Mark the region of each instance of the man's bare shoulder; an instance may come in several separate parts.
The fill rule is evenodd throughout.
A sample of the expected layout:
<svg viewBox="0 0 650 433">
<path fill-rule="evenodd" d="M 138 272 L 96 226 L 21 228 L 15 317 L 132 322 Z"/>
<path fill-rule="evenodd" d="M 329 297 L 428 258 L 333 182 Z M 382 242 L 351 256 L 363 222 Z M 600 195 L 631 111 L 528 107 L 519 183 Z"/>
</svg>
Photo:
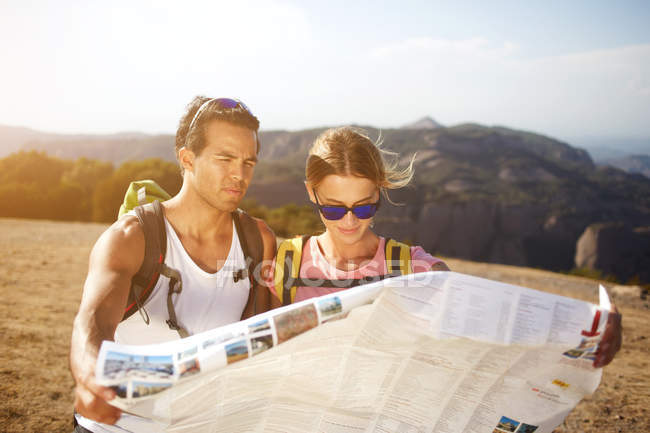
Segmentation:
<svg viewBox="0 0 650 433">
<path fill-rule="evenodd" d="M 145 244 L 144 233 L 137 217 L 130 215 L 125 215 L 114 223 L 104 232 L 100 236 L 95 245 L 91 254 L 91 265 L 96 259 L 112 268 L 119 269 L 134 270 L 133 275 L 139 269 L 144 258 L 144 250 Z"/>
<path fill-rule="evenodd" d="M 144 246 L 144 233 L 137 217 L 133 215 L 125 215 L 112 224 L 100 237 L 107 237 L 107 241 L 115 244 L 119 247 L 136 247 L 140 245 Z"/>
</svg>

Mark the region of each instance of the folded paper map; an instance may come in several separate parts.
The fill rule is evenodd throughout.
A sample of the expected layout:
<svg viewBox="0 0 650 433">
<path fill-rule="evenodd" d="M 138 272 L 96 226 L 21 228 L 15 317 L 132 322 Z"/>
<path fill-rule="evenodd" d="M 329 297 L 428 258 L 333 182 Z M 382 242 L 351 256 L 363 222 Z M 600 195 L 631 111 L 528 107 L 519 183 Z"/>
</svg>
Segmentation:
<svg viewBox="0 0 650 433">
<path fill-rule="evenodd" d="M 601 286 L 601 306 L 552 294 L 452 272 L 430 272 L 394 278 L 302 302 L 180 340 L 148 346 L 130 346 L 104 341 L 96 368 L 97 380 L 118 392 L 112 403 L 126 412 L 118 424 L 131 431 L 203 432 L 422 432 L 453 433 L 552 432 L 583 397 L 594 392 L 600 382 L 601 370 L 591 367 L 607 318 L 610 300 Z"/>
</svg>

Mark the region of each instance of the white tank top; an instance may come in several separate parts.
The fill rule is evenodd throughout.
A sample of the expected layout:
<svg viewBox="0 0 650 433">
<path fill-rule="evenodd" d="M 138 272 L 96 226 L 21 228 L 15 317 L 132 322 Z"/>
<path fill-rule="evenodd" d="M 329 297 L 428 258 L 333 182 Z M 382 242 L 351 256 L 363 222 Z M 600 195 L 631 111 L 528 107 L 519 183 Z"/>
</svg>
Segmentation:
<svg viewBox="0 0 650 433">
<path fill-rule="evenodd" d="M 201 269 L 191 258 L 184 248 L 172 226 L 165 218 L 167 245 L 165 264 L 170 267 L 179 271 L 182 281 L 182 293 L 173 295 L 173 303 L 178 322 L 191 335 L 238 321 L 248 300 L 250 285 L 249 279 L 244 278 L 235 283 L 233 273 L 246 268 L 246 263 L 233 220 L 231 246 L 225 264 L 217 273 L 209 273 Z M 169 317 L 167 303 L 169 279 L 161 274 L 151 294 L 144 305 L 150 319 L 149 326 L 145 323 L 138 311 L 118 325 L 115 334 L 115 341 L 124 344 L 152 344 L 180 338 L 178 332 L 170 329 L 166 322 Z"/>
<path fill-rule="evenodd" d="M 182 279 L 182 292 L 172 298 L 178 322 L 191 335 L 231 323 L 239 321 L 249 296 L 250 282 L 247 277 L 234 283 L 233 273 L 246 267 L 246 263 L 233 220 L 231 247 L 224 265 L 217 273 L 207 273 L 194 262 L 184 248 L 172 226 L 165 218 L 167 245 L 165 260 L 166 265 L 179 271 Z M 181 338 L 178 332 L 170 329 L 165 321 L 169 318 L 167 307 L 167 298 L 169 279 L 161 274 L 151 294 L 143 306 L 151 319 L 148 326 L 137 311 L 118 325 L 115 334 L 115 341 L 124 344 L 152 344 Z M 165 426 L 154 421 L 125 413 L 115 426 L 96 422 L 76 414 L 77 422 L 86 428 L 95 433 L 162 432 Z"/>
</svg>

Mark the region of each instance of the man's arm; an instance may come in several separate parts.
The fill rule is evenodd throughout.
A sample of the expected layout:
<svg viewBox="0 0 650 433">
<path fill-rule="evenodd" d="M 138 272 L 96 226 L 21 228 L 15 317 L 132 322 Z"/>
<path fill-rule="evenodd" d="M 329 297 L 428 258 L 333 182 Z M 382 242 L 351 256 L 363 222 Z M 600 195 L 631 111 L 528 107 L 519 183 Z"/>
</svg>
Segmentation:
<svg viewBox="0 0 650 433">
<path fill-rule="evenodd" d="M 100 346 L 103 340 L 113 340 L 116 327 L 122 319 L 130 288 L 132 277 L 137 273 L 144 259 L 144 235 L 136 217 L 128 216 L 116 222 L 102 234 L 92 249 L 89 262 L 89 270 L 84 286 L 80 307 L 74 321 L 71 343 L 70 368 L 76 384 L 74 407 L 79 414 L 103 423 L 114 424 L 121 415 L 121 411 L 106 402 L 115 397 L 115 392 L 109 388 L 97 384 L 95 380 L 95 366 Z"/>
</svg>

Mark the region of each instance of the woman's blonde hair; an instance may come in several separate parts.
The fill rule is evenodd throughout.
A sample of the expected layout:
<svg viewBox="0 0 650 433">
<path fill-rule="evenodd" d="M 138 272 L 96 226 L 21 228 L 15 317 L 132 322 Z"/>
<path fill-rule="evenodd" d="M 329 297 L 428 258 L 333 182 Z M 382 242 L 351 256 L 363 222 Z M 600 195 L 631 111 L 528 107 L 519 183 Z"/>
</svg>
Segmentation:
<svg viewBox="0 0 650 433">
<path fill-rule="evenodd" d="M 387 190 L 400 188 L 406 186 L 411 180 L 414 174 L 413 166 L 415 155 L 411 158 L 409 165 L 403 169 L 398 169 L 397 153 L 381 149 L 381 136 L 375 144 L 368 136 L 367 132 L 361 128 L 349 127 L 340 127 L 326 130 L 317 137 L 309 152 L 306 165 L 306 179 L 313 188 L 317 188 L 325 177 L 333 174 L 358 176 L 373 181 L 384 194 L 389 201 Z"/>
</svg>

